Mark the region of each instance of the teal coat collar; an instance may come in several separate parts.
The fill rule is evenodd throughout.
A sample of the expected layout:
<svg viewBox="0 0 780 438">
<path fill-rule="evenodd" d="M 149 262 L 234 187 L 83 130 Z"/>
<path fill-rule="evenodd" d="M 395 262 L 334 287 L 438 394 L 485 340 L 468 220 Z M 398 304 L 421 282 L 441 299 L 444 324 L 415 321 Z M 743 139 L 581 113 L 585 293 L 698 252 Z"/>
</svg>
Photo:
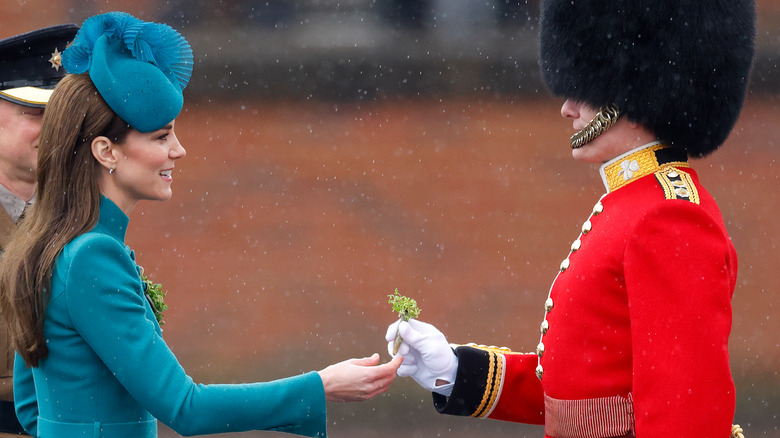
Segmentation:
<svg viewBox="0 0 780 438">
<path fill-rule="evenodd" d="M 94 229 L 109 235 L 124 244 L 127 229 L 129 224 L 129 218 L 113 201 L 101 194 L 100 214 L 98 222 Z"/>
</svg>

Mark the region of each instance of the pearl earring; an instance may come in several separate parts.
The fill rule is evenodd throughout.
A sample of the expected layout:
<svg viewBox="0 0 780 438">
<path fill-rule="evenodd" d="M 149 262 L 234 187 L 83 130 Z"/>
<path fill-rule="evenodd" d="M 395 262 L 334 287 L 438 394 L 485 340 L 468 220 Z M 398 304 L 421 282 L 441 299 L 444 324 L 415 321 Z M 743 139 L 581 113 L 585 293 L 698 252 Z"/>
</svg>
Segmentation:
<svg viewBox="0 0 780 438">
<path fill-rule="evenodd" d="M 109 170 L 109 174 L 113 174 L 115 170 L 115 167 L 112 166 Z"/>
</svg>

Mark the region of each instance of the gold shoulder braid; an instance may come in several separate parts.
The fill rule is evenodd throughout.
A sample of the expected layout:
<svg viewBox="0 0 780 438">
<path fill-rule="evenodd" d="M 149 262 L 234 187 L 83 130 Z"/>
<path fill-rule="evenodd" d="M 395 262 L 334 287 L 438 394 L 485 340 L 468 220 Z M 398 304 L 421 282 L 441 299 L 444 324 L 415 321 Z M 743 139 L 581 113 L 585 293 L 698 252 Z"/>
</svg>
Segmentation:
<svg viewBox="0 0 780 438">
<path fill-rule="evenodd" d="M 696 204 L 700 203 L 698 191 L 692 179 L 688 173 L 681 170 L 669 167 L 655 172 L 656 179 L 663 189 L 666 199 L 676 199 L 687 200 Z"/>
<path fill-rule="evenodd" d="M 730 437 L 731 438 L 744 438 L 743 431 L 743 430 L 739 425 L 735 424 L 733 425 L 732 426 L 732 431 Z"/>
</svg>

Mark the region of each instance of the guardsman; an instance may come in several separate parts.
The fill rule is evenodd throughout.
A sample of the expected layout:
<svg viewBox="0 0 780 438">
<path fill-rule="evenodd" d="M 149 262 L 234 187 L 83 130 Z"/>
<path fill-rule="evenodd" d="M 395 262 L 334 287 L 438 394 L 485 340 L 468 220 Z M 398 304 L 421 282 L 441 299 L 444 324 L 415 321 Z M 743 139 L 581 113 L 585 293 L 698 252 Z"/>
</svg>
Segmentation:
<svg viewBox="0 0 780 438">
<path fill-rule="evenodd" d="M 66 74 L 61 65 L 60 54 L 73 39 L 78 29 L 77 25 L 65 24 L 42 29 L 0 40 L 0 203 L 3 207 L 0 213 L 0 254 L 8 242 L 12 231 L 27 205 L 33 202 L 35 195 L 38 141 L 43 111 L 54 86 Z M 17 420 L 14 408 L 12 377 L 14 355 L 5 325 L 0 330 L 0 437 L 15 436 L 24 432 Z"/>
<path fill-rule="evenodd" d="M 439 329 L 420 321 L 396 322 L 388 328 L 388 342 L 400 329 L 404 361 L 397 374 L 413 378 L 433 394 L 435 408 L 442 413 L 545 425 L 545 435 L 552 438 L 661 437 L 727 437 L 741 432 L 732 425 L 735 408 L 735 389 L 729 366 L 728 341 L 731 325 L 731 300 L 737 276 L 737 258 L 719 209 L 687 160 L 711 153 L 724 142 L 741 111 L 754 52 L 755 4 L 749 0 L 620 0 L 609 2 L 587 0 L 541 0 L 540 64 L 543 78 L 553 94 L 565 100 L 561 112 L 577 132 L 571 138 L 572 158 L 601 165 L 600 172 L 606 191 L 585 218 L 540 310 L 539 342 L 534 353 L 516 353 L 507 348 L 473 345 L 450 346 Z"/>
</svg>

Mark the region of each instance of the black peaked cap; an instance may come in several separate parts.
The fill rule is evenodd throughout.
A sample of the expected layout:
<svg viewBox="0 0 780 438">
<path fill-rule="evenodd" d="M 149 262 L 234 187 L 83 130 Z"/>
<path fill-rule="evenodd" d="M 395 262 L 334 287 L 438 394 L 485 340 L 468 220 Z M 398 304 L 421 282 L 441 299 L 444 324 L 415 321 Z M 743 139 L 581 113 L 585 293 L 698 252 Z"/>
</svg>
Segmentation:
<svg viewBox="0 0 780 438">
<path fill-rule="evenodd" d="M 36 106 L 42 106 L 45 102 L 30 101 L 26 100 L 24 94 L 15 93 L 11 91 L 25 87 L 32 87 L 40 89 L 52 89 L 67 72 L 58 63 L 58 56 L 73 39 L 79 28 L 74 24 L 62 24 L 32 31 L 0 40 L 0 98 L 8 100 L 25 105 Z"/>
</svg>

